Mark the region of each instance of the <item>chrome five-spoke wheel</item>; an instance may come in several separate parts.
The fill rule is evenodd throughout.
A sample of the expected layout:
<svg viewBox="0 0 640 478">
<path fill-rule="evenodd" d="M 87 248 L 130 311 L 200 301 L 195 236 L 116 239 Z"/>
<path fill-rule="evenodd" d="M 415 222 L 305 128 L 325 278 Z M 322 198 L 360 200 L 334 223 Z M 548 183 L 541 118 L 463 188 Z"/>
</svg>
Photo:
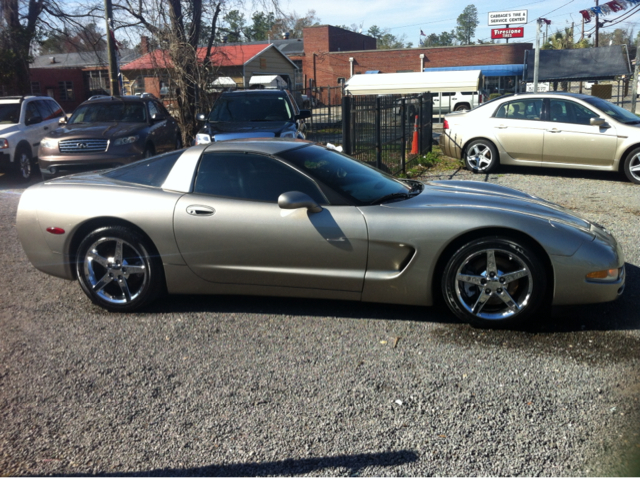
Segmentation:
<svg viewBox="0 0 640 478">
<path fill-rule="evenodd" d="M 640 148 L 637 148 L 629 154 L 624 164 L 624 170 L 625 174 L 630 181 L 637 184 L 640 184 Z"/>
<path fill-rule="evenodd" d="M 486 140 L 476 140 L 469 144 L 466 149 L 465 156 L 465 162 L 467 169 L 477 173 L 488 173 L 494 170 L 497 166 L 499 161 L 497 151 L 494 145 L 490 142 Z"/>
<path fill-rule="evenodd" d="M 527 247 L 511 240 L 499 238 L 486 238 L 475 242 L 470 242 L 457 251 L 450 260 L 445 270 L 445 281 L 443 285 L 443 292 L 449 308 L 461 318 L 477 326 L 484 326 L 499 323 L 509 324 L 521 321 L 533 314 L 543 301 L 546 285 L 546 280 L 541 263 Z"/>
<path fill-rule="evenodd" d="M 86 294 L 96 303 L 110 310 L 117 311 L 126 311 L 133 310 L 153 300 L 162 289 L 162 267 L 157 256 L 148 254 L 150 249 L 145 240 L 136 232 L 120 226 L 114 226 L 95 230 L 82 241 L 78 251 L 77 272 L 80 283 Z"/>
</svg>

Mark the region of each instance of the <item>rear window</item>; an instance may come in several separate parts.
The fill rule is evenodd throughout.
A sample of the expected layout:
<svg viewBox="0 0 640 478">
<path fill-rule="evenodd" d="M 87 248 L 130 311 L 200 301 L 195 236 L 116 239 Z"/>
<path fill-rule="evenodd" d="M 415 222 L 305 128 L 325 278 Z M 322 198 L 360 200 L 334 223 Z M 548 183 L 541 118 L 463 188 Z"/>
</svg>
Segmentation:
<svg viewBox="0 0 640 478">
<path fill-rule="evenodd" d="M 174 151 L 140 161 L 111 170 L 102 174 L 103 176 L 121 181 L 148 186 L 157 187 L 161 187 L 178 158 L 182 155 L 183 150 Z"/>
<path fill-rule="evenodd" d="M 19 122 L 20 112 L 20 104 L 16 103 L 12 103 L 8 104 L 0 104 L 0 124 L 16 124 Z"/>
</svg>

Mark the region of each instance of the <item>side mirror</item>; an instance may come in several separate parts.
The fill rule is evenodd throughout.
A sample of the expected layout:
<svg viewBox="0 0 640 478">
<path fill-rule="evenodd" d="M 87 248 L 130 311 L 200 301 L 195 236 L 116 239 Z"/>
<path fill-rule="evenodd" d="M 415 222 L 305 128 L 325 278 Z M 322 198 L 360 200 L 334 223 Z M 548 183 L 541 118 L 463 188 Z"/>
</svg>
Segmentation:
<svg viewBox="0 0 640 478">
<path fill-rule="evenodd" d="M 205 114 L 201 113 L 199 115 L 198 113 L 196 117 L 197 121 L 205 122 L 206 120 L 206 118 Z"/>
<path fill-rule="evenodd" d="M 297 116 L 296 114 L 296 119 L 304 119 L 311 118 L 311 112 L 312 111 L 304 109 L 306 110 L 300 110 L 299 114 Z"/>
<path fill-rule="evenodd" d="M 64 125 L 67 124 L 67 120 L 66 116 L 64 116 L 59 118 L 59 123 L 60 125 Z"/>
<path fill-rule="evenodd" d="M 590 125 L 595 126 L 600 126 L 604 125 L 605 121 L 603 118 L 599 117 L 591 117 L 590 120 Z"/>
<path fill-rule="evenodd" d="M 310 197 L 306 194 L 298 191 L 289 191 L 280 195 L 278 199 L 278 204 L 281 209 L 294 209 L 305 208 L 314 213 L 321 212 L 322 208 Z"/>
</svg>

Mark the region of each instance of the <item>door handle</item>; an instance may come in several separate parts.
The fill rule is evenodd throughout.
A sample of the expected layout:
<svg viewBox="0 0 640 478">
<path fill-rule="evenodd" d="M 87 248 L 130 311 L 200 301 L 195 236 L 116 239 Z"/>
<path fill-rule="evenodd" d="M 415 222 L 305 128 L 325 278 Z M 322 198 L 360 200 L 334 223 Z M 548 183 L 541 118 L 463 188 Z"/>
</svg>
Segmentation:
<svg viewBox="0 0 640 478">
<path fill-rule="evenodd" d="M 500 129 L 505 129 L 508 127 L 505 125 L 498 125 L 500 126 L 495 126 L 495 128 Z"/>
<path fill-rule="evenodd" d="M 46 126 L 45 125 L 44 130 L 48 130 L 50 128 Z"/>
<path fill-rule="evenodd" d="M 552 129 L 545 130 L 548 132 L 555 133 L 559 133 L 562 131 L 555 128 Z"/>
<path fill-rule="evenodd" d="M 325 239 L 329 242 L 344 242 L 346 241 L 346 237 L 341 237 L 331 238 L 329 237 Z"/>
<path fill-rule="evenodd" d="M 186 208 L 186 212 L 190 215 L 195 216 L 211 216 L 215 213 L 215 209 L 211 207 L 199 205 L 191 205 Z"/>
</svg>

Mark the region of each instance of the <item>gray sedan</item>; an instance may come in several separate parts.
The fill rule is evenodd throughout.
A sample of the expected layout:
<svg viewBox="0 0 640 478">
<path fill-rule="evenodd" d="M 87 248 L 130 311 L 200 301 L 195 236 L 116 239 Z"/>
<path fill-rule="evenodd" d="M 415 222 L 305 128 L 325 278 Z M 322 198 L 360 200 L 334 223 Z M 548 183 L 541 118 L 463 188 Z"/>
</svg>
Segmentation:
<svg viewBox="0 0 640 478">
<path fill-rule="evenodd" d="M 131 311 L 147 305 L 164 292 L 175 294 L 238 294 L 322 298 L 429 306 L 441 297 L 456 316 L 477 326 L 503 326 L 538 320 L 549 304 L 579 304 L 612 301 L 623 292 L 625 280 L 623 253 L 613 237 L 605 229 L 558 206 L 522 192 L 492 184 L 454 181 L 425 183 L 398 180 L 335 151 L 302 140 L 258 140 L 215 143 L 161 155 L 112 170 L 68 176 L 32 186 L 22 195 L 17 216 L 18 235 L 30 260 L 40 271 L 69 280 L 78 280 L 85 293 L 95 303 L 111 311 Z"/>
</svg>

